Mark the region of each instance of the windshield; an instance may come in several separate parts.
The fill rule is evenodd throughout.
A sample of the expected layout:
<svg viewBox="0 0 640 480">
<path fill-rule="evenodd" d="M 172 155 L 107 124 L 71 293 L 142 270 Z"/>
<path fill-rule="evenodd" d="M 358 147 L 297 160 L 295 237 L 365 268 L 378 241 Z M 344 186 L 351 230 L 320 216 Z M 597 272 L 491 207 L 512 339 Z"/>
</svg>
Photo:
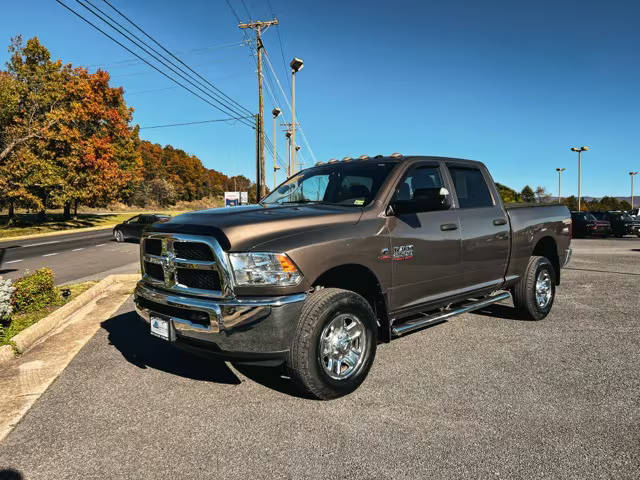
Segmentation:
<svg viewBox="0 0 640 480">
<path fill-rule="evenodd" d="M 351 163 L 330 164 L 308 169 L 300 172 L 286 181 L 264 199 L 261 203 L 272 204 L 318 203 L 356 207 L 366 206 L 372 201 L 384 181 L 395 164 L 388 162 L 373 163 L 369 162 L 363 163 L 355 162 Z"/>
</svg>

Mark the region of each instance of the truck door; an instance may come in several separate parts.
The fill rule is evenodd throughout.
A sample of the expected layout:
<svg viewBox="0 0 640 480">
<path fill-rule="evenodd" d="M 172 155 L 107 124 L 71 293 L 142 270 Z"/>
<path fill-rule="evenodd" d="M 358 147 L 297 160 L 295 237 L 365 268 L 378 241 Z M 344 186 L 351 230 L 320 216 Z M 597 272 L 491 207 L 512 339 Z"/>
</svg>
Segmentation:
<svg viewBox="0 0 640 480">
<path fill-rule="evenodd" d="M 443 166 L 438 162 L 421 162 L 409 167 L 406 173 L 399 182 L 390 203 L 395 213 L 387 219 L 392 246 L 390 251 L 379 258 L 392 263 L 392 287 L 390 291 L 391 310 L 395 311 L 409 309 L 438 299 L 459 286 L 461 273 L 461 239 L 457 211 L 449 205 L 450 195 L 442 205 L 440 194 L 449 192 L 444 181 Z"/>
<path fill-rule="evenodd" d="M 489 189 L 493 182 L 487 173 L 478 167 L 466 165 L 457 165 L 453 162 L 447 164 L 454 188 L 459 208 L 458 213 L 461 226 L 462 250 L 462 265 L 464 272 L 464 282 L 460 285 L 472 290 L 497 285 L 503 282 L 509 255 L 509 245 L 510 227 L 506 213 L 495 189 Z"/>
</svg>

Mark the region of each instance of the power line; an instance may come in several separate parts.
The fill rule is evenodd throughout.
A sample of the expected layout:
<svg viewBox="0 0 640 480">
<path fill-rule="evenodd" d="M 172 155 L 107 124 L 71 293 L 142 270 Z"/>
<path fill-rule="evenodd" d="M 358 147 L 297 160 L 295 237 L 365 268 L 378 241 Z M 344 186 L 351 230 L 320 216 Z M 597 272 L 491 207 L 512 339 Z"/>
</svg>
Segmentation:
<svg viewBox="0 0 640 480">
<path fill-rule="evenodd" d="M 179 52 L 188 54 L 193 53 L 199 55 L 203 55 L 208 52 L 225 48 L 243 46 L 245 41 L 237 42 L 216 45 L 205 47 L 200 47 Z M 86 68 L 105 67 L 115 67 L 122 66 L 126 67 L 141 64 L 139 60 L 130 58 L 130 59 L 115 60 L 102 63 L 86 65 Z"/>
<path fill-rule="evenodd" d="M 64 3 L 60 0 L 54 0 L 75 15 L 114 42 L 145 63 L 162 75 L 174 83 L 188 91 L 195 96 L 206 103 L 219 110 L 222 111 L 218 106 L 212 103 L 188 87 L 184 85 L 139 55 L 121 42 L 86 18 Z M 255 128 L 252 124 L 248 124 L 251 128 Z"/>
<path fill-rule="evenodd" d="M 151 40 L 163 50 L 203 81 L 218 92 L 225 98 L 248 114 L 252 112 L 246 108 L 220 90 L 213 84 L 191 68 L 180 59 L 147 33 L 139 26 L 111 4 L 108 0 L 102 0 L 121 16 L 127 20 L 131 24 L 148 38 Z"/>
<path fill-rule="evenodd" d="M 289 89 L 289 93 L 291 93 L 291 81 L 288 76 L 287 64 L 285 59 L 282 39 L 280 33 L 280 28 L 279 24 L 276 28 L 280 49 L 281 57 L 283 64 L 284 72 L 286 77 Z M 275 19 L 276 15 L 272 5 L 271 0 L 267 0 L 267 3 L 271 11 L 272 15 Z"/>
<path fill-rule="evenodd" d="M 187 122 L 157 125 L 152 126 L 140 127 L 140 130 L 145 129 L 152 129 L 172 127 L 179 126 L 185 126 L 203 124 L 221 122 L 231 122 L 239 119 L 231 117 L 229 118 L 221 119 L 217 119 L 198 121 Z M 253 118 L 253 116 L 249 117 L 244 118 Z"/>
<path fill-rule="evenodd" d="M 251 15 L 244 0 L 240 0 L 244 8 L 246 13 L 247 13 L 247 17 L 250 21 L 251 19 Z"/>
<path fill-rule="evenodd" d="M 146 53 L 152 58 L 163 65 L 206 95 L 226 109 L 225 113 L 237 116 L 245 116 L 251 112 L 241 107 L 244 111 L 236 109 L 217 97 L 203 88 L 192 76 L 182 70 L 169 59 L 166 58 L 159 52 L 130 31 L 120 23 L 98 7 L 92 4 L 90 0 L 84 0 L 95 9 L 124 30 L 122 30 L 112 24 L 89 7 L 81 0 L 75 1 L 92 13 L 98 18 L 115 30 L 128 40 Z M 155 55 L 141 45 L 143 45 L 154 51 Z M 129 35 L 136 39 L 136 43 Z"/>
</svg>

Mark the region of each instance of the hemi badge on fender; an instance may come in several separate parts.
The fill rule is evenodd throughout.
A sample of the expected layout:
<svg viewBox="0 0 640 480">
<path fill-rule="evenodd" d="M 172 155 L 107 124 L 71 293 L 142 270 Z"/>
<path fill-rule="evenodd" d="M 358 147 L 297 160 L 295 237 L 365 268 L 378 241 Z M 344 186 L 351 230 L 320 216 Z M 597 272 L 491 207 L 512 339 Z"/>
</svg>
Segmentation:
<svg viewBox="0 0 640 480">
<path fill-rule="evenodd" d="M 387 247 L 381 250 L 381 255 L 377 258 L 380 260 L 391 260 L 396 261 L 409 260 L 413 258 L 413 245 L 401 245 L 403 246 L 393 247 L 393 251 L 392 255 Z"/>
</svg>

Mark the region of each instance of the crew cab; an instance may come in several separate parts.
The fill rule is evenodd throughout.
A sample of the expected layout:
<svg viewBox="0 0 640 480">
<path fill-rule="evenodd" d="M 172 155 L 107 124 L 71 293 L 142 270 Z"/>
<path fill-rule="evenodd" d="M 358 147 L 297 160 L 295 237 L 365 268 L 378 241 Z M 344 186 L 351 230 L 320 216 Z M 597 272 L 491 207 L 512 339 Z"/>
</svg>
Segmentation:
<svg viewBox="0 0 640 480">
<path fill-rule="evenodd" d="M 571 218 L 568 209 L 563 205 L 525 206 L 504 206 L 487 168 L 480 162 L 455 158 L 393 155 L 324 162 L 296 173 L 255 205 L 204 210 L 180 215 L 145 232 L 141 244 L 142 277 L 135 291 L 136 310 L 150 325 L 150 333 L 190 351 L 237 362 L 285 366 L 292 380 L 309 394 L 321 399 L 335 398 L 353 391 L 363 382 L 375 358 L 377 345 L 457 315 L 511 298 L 520 317 L 531 320 L 543 320 L 551 310 L 563 267 L 570 259 Z"/>
</svg>

